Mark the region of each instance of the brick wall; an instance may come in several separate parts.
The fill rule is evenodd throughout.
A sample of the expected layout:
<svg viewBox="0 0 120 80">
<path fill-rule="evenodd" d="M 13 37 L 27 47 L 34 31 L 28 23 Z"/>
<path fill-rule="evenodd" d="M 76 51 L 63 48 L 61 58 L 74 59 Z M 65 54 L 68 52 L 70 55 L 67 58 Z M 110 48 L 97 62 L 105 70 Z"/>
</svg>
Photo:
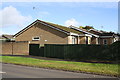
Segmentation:
<svg viewBox="0 0 120 80">
<path fill-rule="evenodd" d="M 2 42 L 2 54 L 8 54 L 21 55 L 29 55 L 29 46 L 28 42 L 22 42 L 24 41 L 20 42 Z"/>
<path fill-rule="evenodd" d="M 15 37 L 15 41 L 30 41 L 31 44 L 35 44 L 33 43 L 38 44 L 42 44 L 40 45 L 47 44 L 68 44 L 68 35 L 60 31 L 54 29 L 47 26 L 41 25 L 43 24 L 37 24 L 39 25 L 35 25 L 30 28 L 24 32 L 19 35 L 20 36 Z M 36 41 L 38 40 L 33 40 L 31 39 L 35 37 L 36 36 L 40 37 L 40 40 Z"/>
<path fill-rule="evenodd" d="M 104 44 L 103 41 L 105 39 L 107 40 L 107 44 L 112 44 L 113 42 L 112 43 L 113 39 L 113 38 L 101 38 L 100 40 L 100 44 Z"/>
<path fill-rule="evenodd" d="M 86 44 L 86 42 L 85 37 L 82 37 L 81 35 L 80 40 L 80 44 Z"/>
</svg>

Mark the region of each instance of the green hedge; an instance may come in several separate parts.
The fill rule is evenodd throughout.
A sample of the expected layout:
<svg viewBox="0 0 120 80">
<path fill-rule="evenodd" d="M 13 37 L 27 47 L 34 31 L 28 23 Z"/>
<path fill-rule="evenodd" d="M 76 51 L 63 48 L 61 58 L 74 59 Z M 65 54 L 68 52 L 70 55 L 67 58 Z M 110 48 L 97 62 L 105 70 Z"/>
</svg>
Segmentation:
<svg viewBox="0 0 120 80">
<path fill-rule="evenodd" d="M 65 59 L 76 60 L 108 60 L 113 61 L 118 60 L 118 56 L 119 58 L 120 56 L 118 53 L 120 53 L 120 41 L 119 41 L 117 42 L 116 42 L 110 45 L 94 45 L 78 44 L 45 44 L 44 51 L 44 57 L 48 57 L 59 58 Z"/>
</svg>

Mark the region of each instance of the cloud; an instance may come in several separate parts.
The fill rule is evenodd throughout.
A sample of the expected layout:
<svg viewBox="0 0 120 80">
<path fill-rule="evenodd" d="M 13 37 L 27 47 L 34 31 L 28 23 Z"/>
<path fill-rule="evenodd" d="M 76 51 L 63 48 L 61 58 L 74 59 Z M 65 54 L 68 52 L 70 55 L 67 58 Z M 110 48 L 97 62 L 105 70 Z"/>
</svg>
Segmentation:
<svg viewBox="0 0 120 80">
<path fill-rule="evenodd" d="M 73 18 L 72 18 L 70 19 L 66 21 L 65 20 L 65 24 L 67 27 L 71 25 L 74 26 L 78 26 L 79 24 L 80 23 Z"/>
<path fill-rule="evenodd" d="M 8 6 L 8 7 L 3 8 L 5 9 L 0 10 L 0 22 L 2 22 L 2 26 L 0 23 L 0 27 L 8 27 L 14 25 L 21 27 L 22 26 L 25 24 L 27 24 L 25 23 L 31 21 L 32 17 L 30 16 L 23 16 L 16 8 L 12 6 Z"/>
</svg>

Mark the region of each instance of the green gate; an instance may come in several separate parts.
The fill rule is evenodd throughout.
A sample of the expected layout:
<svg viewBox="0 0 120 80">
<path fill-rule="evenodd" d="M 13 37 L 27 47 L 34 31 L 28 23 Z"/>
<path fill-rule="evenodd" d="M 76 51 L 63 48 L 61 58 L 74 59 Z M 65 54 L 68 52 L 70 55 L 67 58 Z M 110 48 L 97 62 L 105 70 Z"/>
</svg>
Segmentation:
<svg viewBox="0 0 120 80">
<path fill-rule="evenodd" d="M 38 56 L 42 56 L 43 58 L 44 54 L 44 47 L 40 47 L 40 45 L 38 44 L 29 44 L 29 55 Z"/>
</svg>

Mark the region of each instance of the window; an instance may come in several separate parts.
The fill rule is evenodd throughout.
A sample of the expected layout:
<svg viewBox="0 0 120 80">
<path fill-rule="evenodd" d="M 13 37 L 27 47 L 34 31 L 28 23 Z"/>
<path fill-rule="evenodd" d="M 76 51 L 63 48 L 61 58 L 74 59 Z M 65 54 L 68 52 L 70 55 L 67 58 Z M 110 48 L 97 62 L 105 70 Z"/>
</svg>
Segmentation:
<svg viewBox="0 0 120 80">
<path fill-rule="evenodd" d="M 40 40 L 40 37 L 39 36 L 36 36 L 31 39 L 33 40 L 38 40 L 36 41 Z"/>
<path fill-rule="evenodd" d="M 107 40 L 105 39 L 103 39 L 103 44 L 107 45 L 105 44 L 107 44 Z"/>
<path fill-rule="evenodd" d="M 73 35 L 72 38 L 72 44 L 76 44 L 76 39 Z"/>
<path fill-rule="evenodd" d="M 113 40 L 113 42 L 119 41 L 117 40 L 119 39 L 115 37 Z"/>
<path fill-rule="evenodd" d="M 100 39 L 98 37 L 98 44 L 100 44 Z"/>
<path fill-rule="evenodd" d="M 116 42 L 116 38 L 114 38 L 113 41 L 113 43 Z"/>
</svg>

